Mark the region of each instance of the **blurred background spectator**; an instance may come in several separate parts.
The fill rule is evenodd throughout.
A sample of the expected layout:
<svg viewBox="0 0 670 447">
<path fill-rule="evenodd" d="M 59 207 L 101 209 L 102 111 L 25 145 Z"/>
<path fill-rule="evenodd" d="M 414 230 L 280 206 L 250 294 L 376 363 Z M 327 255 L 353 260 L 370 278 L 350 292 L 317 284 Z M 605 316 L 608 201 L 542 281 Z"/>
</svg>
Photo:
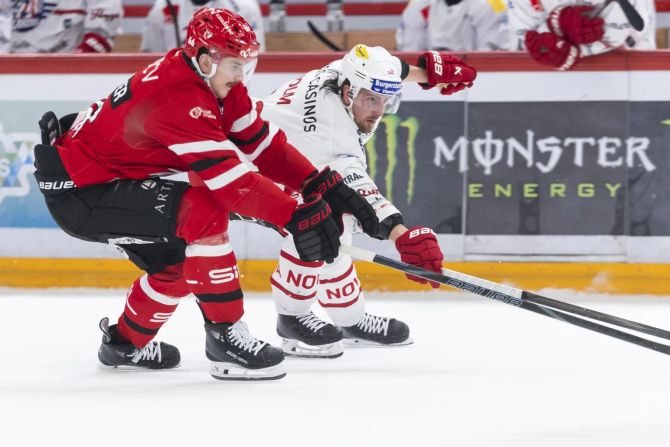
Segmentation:
<svg viewBox="0 0 670 447">
<path fill-rule="evenodd" d="M 519 48 L 528 50 L 531 57 L 541 64 L 564 70 L 572 68 L 582 58 L 605 53 L 616 49 L 631 50 L 647 50 L 656 49 L 656 15 L 654 0 L 629 0 L 644 21 L 642 30 L 635 30 L 617 2 L 608 3 L 604 0 L 533 0 L 509 0 L 510 22 L 515 32 Z"/>
<path fill-rule="evenodd" d="M 396 33 L 397 49 L 405 51 L 416 51 L 429 49 L 453 51 L 488 51 L 516 49 L 516 42 L 509 26 L 506 4 L 504 0 L 411 0 L 403 12 L 400 25 Z"/>
<path fill-rule="evenodd" d="M 261 45 L 261 51 L 265 51 L 265 41 L 263 19 L 260 7 L 256 0 L 156 0 L 148 14 L 145 26 L 143 30 L 140 50 L 144 52 L 165 52 L 171 49 L 182 45 L 185 34 L 187 24 L 196 11 L 204 7 L 221 8 L 232 10 L 244 17 L 254 29 L 258 40 Z M 177 43 L 177 33 L 180 37 Z"/>
<path fill-rule="evenodd" d="M 0 0 L 0 54 L 9 52 L 9 39 L 11 27 L 11 0 Z"/>
<path fill-rule="evenodd" d="M 118 32 L 123 11 L 121 0 L 55 0 L 48 2 L 40 0 L 0 0 L 10 4 L 11 14 L 11 33 L 9 39 L 9 53 L 48 53 L 91 52 L 102 53 L 111 51 L 114 38 Z M 7 5 L 3 5 L 3 9 L 7 11 Z"/>
</svg>

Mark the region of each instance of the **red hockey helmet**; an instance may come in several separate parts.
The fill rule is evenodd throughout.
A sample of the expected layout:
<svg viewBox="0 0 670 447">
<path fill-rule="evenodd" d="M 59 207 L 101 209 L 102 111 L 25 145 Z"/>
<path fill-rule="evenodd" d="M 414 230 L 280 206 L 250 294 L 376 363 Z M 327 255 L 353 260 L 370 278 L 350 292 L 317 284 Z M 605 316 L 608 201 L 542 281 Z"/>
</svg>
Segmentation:
<svg viewBox="0 0 670 447">
<path fill-rule="evenodd" d="M 246 20 L 236 13 L 225 9 L 209 8 L 203 8 L 196 13 L 188 24 L 184 53 L 191 58 L 196 58 L 200 49 L 205 47 L 213 58 L 221 58 L 226 56 L 239 57 L 246 59 L 257 58 L 260 45 L 252 28 Z"/>
</svg>

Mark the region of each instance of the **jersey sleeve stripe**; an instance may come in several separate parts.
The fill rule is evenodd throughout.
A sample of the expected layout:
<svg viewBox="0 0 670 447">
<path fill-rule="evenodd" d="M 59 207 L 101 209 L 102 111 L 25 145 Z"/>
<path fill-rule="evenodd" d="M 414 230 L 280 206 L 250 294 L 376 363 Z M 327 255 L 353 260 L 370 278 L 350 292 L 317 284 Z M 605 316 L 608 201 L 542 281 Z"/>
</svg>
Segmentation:
<svg viewBox="0 0 670 447">
<path fill-rule="evenodd" d="M 257 117 L 257 113 L 255 107 L 247 114 L 241 117 L 234 121 L 231 127 L 231 132 L 236 133 L 243 131 L 254 123 Z"/>
<path fill-rule="evenodd" d="M 243 140 L 239 139 L 229 136 L 229 140 L 233 143 L 239 147 L 242 146 L 246 146 L 251 145 L 261 139 L 268 131 L 268 127 L 266 123 L 263 123 L 262 127 L 257 133 L 247 140 Z"/>
<path fill-rule="evenodd" d="M 207 159 L 202 159 L 197 161 L 190 164 L 190 166 L 194 171 L 199 172 L 203 171 L 212 167 L 230 158 L 231 157 L 221 157 L 223 158 Z"/>
<path fill-rule="evenodd" d="M 205 245 L 191 244 L 186 247 L 185 252 L 186 257 L 192 257 L 196 256 L 205 257 L 214 257 L 223 256 L 232 253 L 233 249 L 230 243 L 224 243 L 226 244 L 212 245 Z"/>
<path fill-rule="evenodd" d="M 219 150 L 235 150 L 234 144 L 227 140 L 222 141 L 204 140 L 205 141 L 200 141 L 170 145 L 169 149 L 178 155 L 182 155 L 190 153 L 201 153 Z"/>
<path fill-rule="evenodd" d="M 248 173 L 252 171 L 248 168 L 245 164 L 241 163 L 229 170 L 211 179 L 204 181 L 210 190 L 214 190 L 222 188 Z"/>
<path fill-rule="evenodd" d="M 245 158 L 251 162 L 252 162 L 261 155 L 264 150 L 270 145 L 273 139 L 279 130 L 277 126 L 272 123 L 269 123 L 269 130 L 267 135 L 264 140 L 260 143 L 254 151 L 250 154 L 245 155 Z"/>
<path fill-rule="evenodd" d="M 144 274 L 140 279 L 140 287 L 143 292 L 152 300 L 164 305 L 171 306 L 175 306 L 181 302 L 179 298 L 170 297 L 166 295 L 162 294 L 158 292 L 152 288 L 148 281 L 148 275 Z"/>
</svg>

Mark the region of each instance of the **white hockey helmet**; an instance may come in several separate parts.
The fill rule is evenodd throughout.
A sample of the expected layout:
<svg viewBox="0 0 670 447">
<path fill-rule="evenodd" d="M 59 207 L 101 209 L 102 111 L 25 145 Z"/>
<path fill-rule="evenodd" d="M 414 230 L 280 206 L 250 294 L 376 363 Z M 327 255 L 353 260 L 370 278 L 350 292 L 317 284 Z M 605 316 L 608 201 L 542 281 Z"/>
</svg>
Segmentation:
<svg viewBox="0 0 670 447">
<path fill-rule="evenodd" d="M 391 97 L 387 104 L 385 113 L 395 113 L 400 103 L 400 94 L 402 82 L 400 65 L 398 59 L 382 47 L 369 47 L 362 44 L 358 44 L 346 54 L 341 63 L 341 72 L 339 80 L 340 86 L 347 79 L 350 84 L 349 96 L 353 101 L 362 89 L 381 95 Z"/>
</svg>

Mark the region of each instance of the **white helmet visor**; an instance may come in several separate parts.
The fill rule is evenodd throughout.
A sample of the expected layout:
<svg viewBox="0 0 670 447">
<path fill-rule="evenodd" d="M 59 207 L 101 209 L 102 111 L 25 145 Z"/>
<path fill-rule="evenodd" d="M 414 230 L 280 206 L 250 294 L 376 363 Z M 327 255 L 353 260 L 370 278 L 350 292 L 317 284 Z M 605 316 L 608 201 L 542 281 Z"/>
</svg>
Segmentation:
<svg viewBox="0 0 670 447">
<path fill-rule="evenodd" d="M 353 100 L 353 103 L 357 106 L 367 111 L 388 114 L 393 114 L 397 112 L 401 101 L 401 94 L 397 93 L 391 95 L 376 93 L 366 89 L 360 89 L 358 93 Z"/>
</svg>

